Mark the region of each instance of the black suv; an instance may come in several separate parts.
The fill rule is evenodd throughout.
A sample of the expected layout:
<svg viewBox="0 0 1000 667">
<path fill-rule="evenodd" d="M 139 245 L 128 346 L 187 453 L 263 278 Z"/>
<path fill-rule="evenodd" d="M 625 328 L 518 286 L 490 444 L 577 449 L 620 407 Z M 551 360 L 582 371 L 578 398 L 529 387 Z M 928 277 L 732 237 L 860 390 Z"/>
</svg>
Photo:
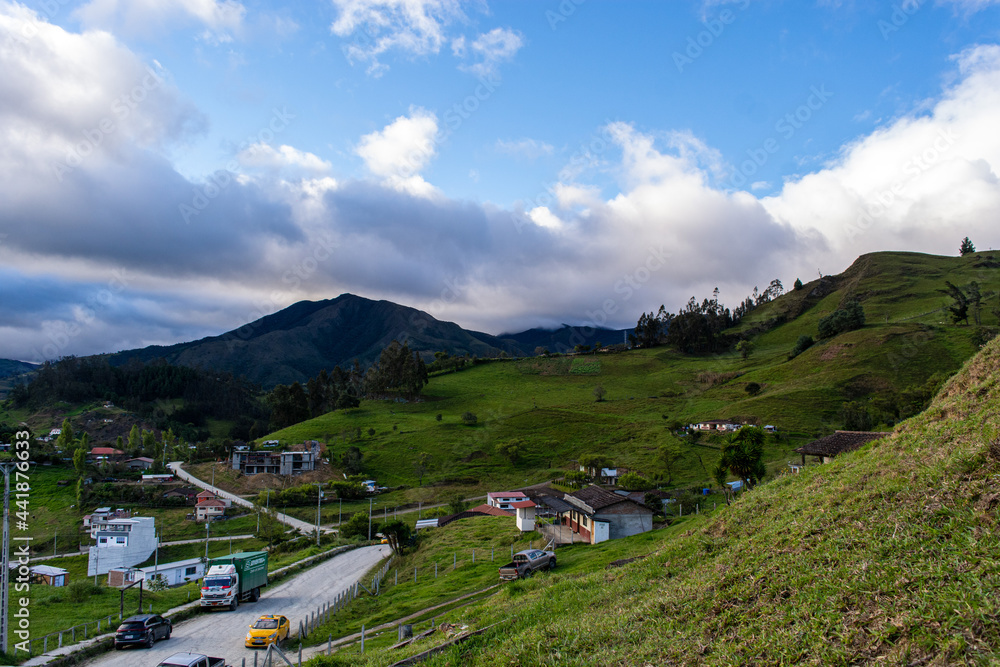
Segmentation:
<svg viewBox="0 0 1000 667">
<path fill-rule="evenodd" d="M 116 650 L 129 645 L 143 645 L 151 649 L 155 641 L 170 638 L 172 627 L 171 621 L 159 615 L 147 614 L 142 614 L 126 618 L 117 629 L 114 644 Z"/>
</svg>

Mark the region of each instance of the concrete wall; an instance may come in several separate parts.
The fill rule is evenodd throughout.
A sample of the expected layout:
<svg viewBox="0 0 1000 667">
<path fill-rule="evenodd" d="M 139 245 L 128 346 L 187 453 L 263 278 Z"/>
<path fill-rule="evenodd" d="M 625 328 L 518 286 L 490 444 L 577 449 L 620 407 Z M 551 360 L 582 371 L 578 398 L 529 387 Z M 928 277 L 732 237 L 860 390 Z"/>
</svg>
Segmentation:
<svg viewBox="0 0 1000 667">
<path fill-rule="evenodd" d="M 594 519 L 600 521 L 607 521 L 610 525 L 610 539 L 618 539 L 645 532 L 652 531 L 652 512 L 648 513 L 622 514 L 600 513 L 596 514 Z"/>
</svg>

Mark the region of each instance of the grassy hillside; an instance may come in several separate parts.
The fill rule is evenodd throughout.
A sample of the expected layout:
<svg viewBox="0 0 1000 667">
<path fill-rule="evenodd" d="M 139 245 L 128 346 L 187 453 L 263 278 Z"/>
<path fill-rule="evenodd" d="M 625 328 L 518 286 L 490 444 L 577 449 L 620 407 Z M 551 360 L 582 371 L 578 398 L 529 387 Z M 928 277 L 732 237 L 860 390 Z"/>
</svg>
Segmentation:
<svg viewBox="0 0 1000 667">
<path fill-rule="evenodd" d="M 997 530 L 1000 471 L 1000 341 L 994 341 L 948 382 L 928 410 L 898 426 L 892 435 L 827 464 L 769 482 L 728 507 L 689 522 L 684 533 L 649 545 L 648 557 L 617 569 L 557 573 L 505 589 L 486 604 L 459 609 L 448 620 L 476 628 L 498 623 L 497 627 L 421 664 L 429 665 L 616 665 L 877 664 L 922 665 L 995 664 L 1000 660 L 1000 541 Z M 402 651 L 320 658 L 315 664 L 385 665 L 444 640 L 436 637 Z"/>
<path fill-rule="evenodd" d="M 769 440 L 766 456 L 772 474 L 786 469 L 793 447 L 845 425 L 840 411 L 845 401 L 854 401 L 880 415 L 873 426 L 892 427 L 902 407 L 904 416 L 918 412 L 939 384 L 976 351 L 977 327 L 952 325 L 942 309 L 950 300 L 941 292 L 947 279 L 963 288 L 976 279 L 984 295 L 983 326 L 996 330 L 1000 263 L 987 252 L 959 258 L 903 253 L 878 253 L 862 257 L 843 274 L 816 280 L 754 311 L 740 326 L 756 340 L 756 352 L 746 361 L 734 353 L 703 357 L 685 356 L 665 347 L 623 353 L 513 360 L 477 366 L 467 371 L 433 377 L 421 403 L 365 402 L 357 409 L 328 414 L 267 436 L 292 442 L 312 437 L 330 443 L 335 458 L 354 445 L 364 452 L 364 472 L 389 486 L 418 484 L 413 464 L 421 452 L 429 453 L 432 463 L 424 483 L 457 486 L 468 492 L 501 486 L 517 486 L 558 476 L 582 453 L 609 453 L 617 463 L 666 479 L 669 475 L 656 454 L 660 445 L 675 437 L 668 424 L 722 418 L 751 419 L 778 426 L 780 436 Z M 866 327 L 822 341 L 790 361 L 788 355 L 800 335 L 817 335 L 819 320 L 857 297 L 868 315 Z M 681 438 L 683 457 L 673 472 L 674 483 L 688 485 L 708 483 L 718 452 L 716 443 Z M 525 440 L 524 456 L 512 463 L 495 454 L 495 444 L 516 438 Z M 460 417 L 467 411 L 476 414 L 476 426 L 465 425 Z M 599 385 L 606 390 L 606 400 L 596 403 L 593 391 Z M 746 392 L 749 383 L 761 384 L 762 392 L 753 397 Z M 412 500 L 427 499 L 414 490 Z"/>
</svg>

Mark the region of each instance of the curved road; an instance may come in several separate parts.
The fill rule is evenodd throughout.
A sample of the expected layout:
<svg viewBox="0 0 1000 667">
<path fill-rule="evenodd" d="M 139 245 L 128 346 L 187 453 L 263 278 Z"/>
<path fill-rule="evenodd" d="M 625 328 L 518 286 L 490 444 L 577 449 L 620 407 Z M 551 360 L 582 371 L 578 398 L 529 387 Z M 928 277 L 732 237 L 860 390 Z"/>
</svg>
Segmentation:
<svg viewBox="0 0 1000 667">
<path fill-rule="evenodd" d="M 182 468 L 182 462 L 176 461 L 166 465 L 180 478 L 204 489 L 211 491 L 220 497 L 225 498 L 240 506 L 255 509 L 255 504 L 236 495 L 213 486 L 193 476 Z M 300 531 L 305 534 L 315 534 L 315 524 L 311 524 L 281 513 L 275 512 L 278 521 Z M 331 532 L 328 528 L 323 532 Z"/>
<path fill-rule="evenodd" d="M 175 626 L 170 640 L 160 641 L 150 650 L 135 648 L 110 652 L 82 664 L 97 667 L 133 667 L 138 664 L 152 666 L 176 652 L 184 651 L 226 658 L 227 664 L 238 666 L 244 657 L 251 666 L 255 652 L 262 657 L 263 651 L 244 648 L 243 641 L 249 625 L 260 615 L 270 613 L 286 615 L 291 620 L 292 632 L 297 632 L 299 621 L 357 581 L 391 552 L 387 545 L 360 548 L 341 554 L 283 583 L 265 589 L 258 603 L 242 603 L 235 612 L 217 611 L 201 614 Z"/>
</svg>

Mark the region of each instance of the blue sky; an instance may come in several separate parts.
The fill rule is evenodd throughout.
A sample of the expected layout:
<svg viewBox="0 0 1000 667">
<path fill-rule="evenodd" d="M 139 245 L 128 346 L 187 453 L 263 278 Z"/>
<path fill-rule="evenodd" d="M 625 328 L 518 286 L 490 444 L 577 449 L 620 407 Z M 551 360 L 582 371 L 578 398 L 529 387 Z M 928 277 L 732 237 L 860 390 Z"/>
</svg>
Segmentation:
<svg viewBox="0 0 1000 667">
<path fill-rule="evenodd" d="M 563 323 L 632 326 L 640 313 L 664 304 L 671 310 L 720 286 L 723 302 L 737 303 L 756 285 L 842 271 L 861 253 L 897 249 L 953 255 L 965 234 L 981 249 L 997 247 L 995 213 L 1000 202 L 1000 3 L 993 0 L 909 0 L 897 2 L 738 0 L 463 2 L 456 0 L 329 0 L 287 4 L 254 0 L 0 0 L 0 356 L 31 361 L 182 341 L 229 330 L 302 299 L 330 298 L 344 292 L 405 303 L 468 327 L 495 333 Z"/>
</svg>

